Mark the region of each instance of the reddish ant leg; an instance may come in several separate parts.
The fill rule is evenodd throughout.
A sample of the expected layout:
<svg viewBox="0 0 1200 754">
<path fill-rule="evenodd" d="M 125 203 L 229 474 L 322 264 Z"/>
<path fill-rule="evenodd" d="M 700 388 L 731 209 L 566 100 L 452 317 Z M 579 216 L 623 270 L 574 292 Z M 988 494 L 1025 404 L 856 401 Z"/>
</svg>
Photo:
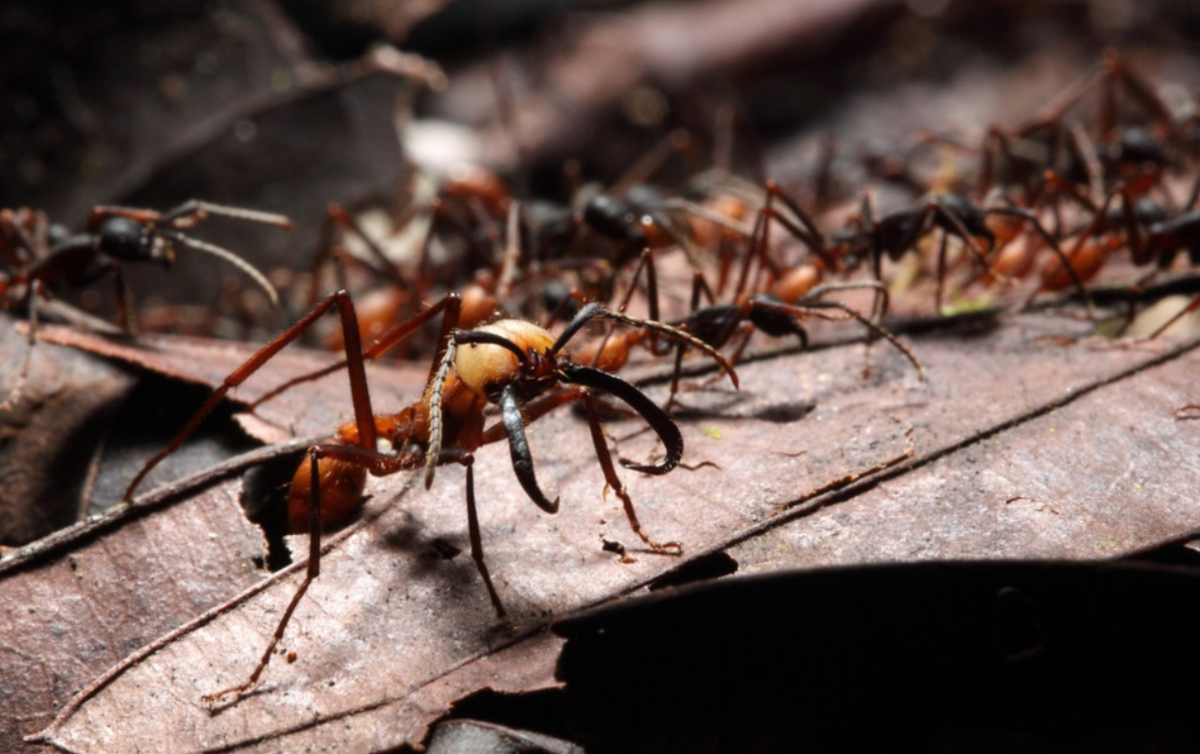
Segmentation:
<svg viewBox="0 0 1200 754">
<path fill-rule="evenodd" d="M 338 308 L 344 332 L 352 397 L 362 447 L 374 451 L 376 444 L 376 431 L 366 379 L 356 313 L 348 293 L 343 290 L 333 294 L 307 315 L 252 356 L 225 379 L 163 451 L 151 458 L 129 484 L 124 495 L 126 501 L 132 501 L 134 492 L 147 475 L 168 455 L 178 449 L 227 393 L 245 381 L 282 349 L 301 335 L 322 315 L 334 306 Z"/>
<path fill-rule="evenodd" d="M 675 542 L 659 543 L 650 538 L 641 527 L 631 498 L 617 475 L 610 451 L 596 412 L 594 399 L 589 395 L 585 395 L 584 404 L 594 447 L 606 481 L 609 487 L 621 500 L 628 521 L 632 530 L 641 538 L 643 542 L 655 552 L 665 554 L 682 555 L 682 544 Z"/>
<path fill-rule="evenodd" d="M 321 544 L 321 500 L 319 463 L 321 459 L 329 458 L 342 460 L 364 468 L 370 467 L 385 474 L 403 470 L 411 465 L 408 459 L 395 457 L 361 447 L 331 443 L 312 446 L 308 450 L 310 475 L 309 482 L 311 495 L 308 513 L 309 554 L 304 578 L 285 609 L 267 646 L 254 669 L 244 682 L 201 697 L 204 704 L 213 705 L 229 695 L 239 697 L 254 686 L 269 664 L 300 602 L 315 579 L 320 576 Z"/>
</svg>

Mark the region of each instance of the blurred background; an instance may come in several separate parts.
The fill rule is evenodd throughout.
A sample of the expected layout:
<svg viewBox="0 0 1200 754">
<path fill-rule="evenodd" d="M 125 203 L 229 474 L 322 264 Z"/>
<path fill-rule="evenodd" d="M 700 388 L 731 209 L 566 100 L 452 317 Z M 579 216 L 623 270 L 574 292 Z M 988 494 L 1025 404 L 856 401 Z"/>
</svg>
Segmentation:
<svg viewBox="0 0 1200 754">
<path fill-rule="evenodd" d="M 833 195 L 853 196 L 926 131 L 975 144 L 988 126 L 1014 127 L 1114 47 L 1160 87 L 1160 95 L 1190 108 L 1199 79 L 1195 53 L 1200 10 L 1195 2 L 963 0 L 707 0 L 703 2 L 605 2 L 594 0 L 325 1 L 313 0 L 91 2 L 15 0 L 0 8 L 0 206 L 42 208 L 51 220 L 79 230 L 95 205 L 120 204 L 164 210 L 190 198 L 285 213 L 296 223 L 294 233 L 229 221 L 211 220 L 195 235 L 235 249 L 285 287 L 311 269 L 327 204 L 401 206 L 410 199 L 414 174 L 440 175 L 461 163 L 497 170 L 517 198 L 566 201 L 581 181 L 609 185 L 668 134 L 686 128 L 693 141 L 684 158 L 666 163 L 658 179 L 669 184 L 721 161 L 741 176 L 799 185 L 832 159 Z M 242 283 L 228 266 L 182 254 L 183 274 L 131 269 L 137 299 L 151 313 L 156 305 L 206 304 Z M 279 314 L 247 313 L 244 318 L 273 332 L 303 307 L 299 300 Z M 80 293 L 84 305 L 102 309 L 112 298 L 107 290 Z"/>
</svg>

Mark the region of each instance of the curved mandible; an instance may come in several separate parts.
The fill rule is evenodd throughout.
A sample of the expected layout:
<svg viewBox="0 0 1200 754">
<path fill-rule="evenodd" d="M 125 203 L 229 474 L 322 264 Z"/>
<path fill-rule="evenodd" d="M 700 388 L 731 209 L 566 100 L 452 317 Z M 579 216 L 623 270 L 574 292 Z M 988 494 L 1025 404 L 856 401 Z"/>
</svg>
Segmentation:
<svg viewBox="0 0 1200 754">
<path fill-rule="evenodd" d="M 635 464 L 622 460 L 621 464 L 626 468 L 653 475 L 661 475 L 669 472 L 678 465 L 683 453 L 683 439 L 677 425 L 666 412 L 633 385 L 619 377 L 593 368 L 568 363 L 560 372 L 564 382 L 575 383 L 607 393 L 623 401 L 643 417 L 659 437 L 666 449 L 666 457 L 658 464 L 647 465 Z"/>
<path fill-rule="evenodd" d="M 524 419 L 521 414 L 514 386 L 510 384 L 503 388 L 498 397 L 502 421 L 508 438 L 514 472 L 527 495 L 543 510 L 551 514 L 556 513 L 559 507 L 559 497 L 550 502 L 541 490 L 537 483 L 532 456 L 524 430 Z"/>
</svg>

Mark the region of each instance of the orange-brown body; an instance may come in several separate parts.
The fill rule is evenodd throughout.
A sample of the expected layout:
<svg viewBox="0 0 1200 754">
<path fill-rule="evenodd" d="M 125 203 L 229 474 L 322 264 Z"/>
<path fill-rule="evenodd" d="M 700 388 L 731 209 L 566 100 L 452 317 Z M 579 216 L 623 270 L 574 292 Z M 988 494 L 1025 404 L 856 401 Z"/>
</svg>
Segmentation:
<svg viewBox="0 0 1200 754">
<path fill-rule="evenodd" d="M 785 271 L 779 278 L 772 283 L 767 292 L 771 296 L 787 303 L 794 303 L 800 300 L 821 282 L 823 278 L 823 268 L 818 264 L 802 264 Z"/>
<path fill-rule="evenodd" d="M 1095 240 L 1088 240 L 1073 247 L 1067 254 L 1067 259 L 1079 280 L 1085 282 L 1095 277 L 1104 266 L 1110 253 L 1124 244 L 1123 238 L 1115 234 Z M 1050 257 L 1041 272 L 1041 289 L 1048 291 L 1064 290 L 1076 285 L 1058 257 Z"/>
<path fill-rule="evenodd" d="M 468 343 L 457 346 L 454 360 L 443 381 L 441 393 L 442 446 L 472 453 L 483 444 L 484 412 L 491 388 L 519 376 L 522 365 L 515 354 L 498 345 Z M 384 453 L 409 452 L 410 456 L 400 459 L 402 468 L 412 468 L 421 463 L 432 433 L 430 406 L 433 400 L 434 380 L 430 380 L 420 401 L 396 413 L 375 416 L 378 451 Z M 323 526 L 336 526 L 353 514 L 362 502 L 367 473 L 362 464 L 331 456 L 319 458 L 321 522 Z M 507 338 L 529 354 L 545 354 L 554 344 L 554 336 L 538 325 L 520 320 L 507 319 L 475 329 Z M 296 471 L 289 492 L 289 531 L 296 532 L 307 531 L 312 490 L 310 462 L 306 459 Z M 360 447 L 359 432 L 354 422 L 340 426 L 335 435 L 336 445 Z M 381 465 L 371 473 L 387 473 L 395 468 Z"/>
</svg>

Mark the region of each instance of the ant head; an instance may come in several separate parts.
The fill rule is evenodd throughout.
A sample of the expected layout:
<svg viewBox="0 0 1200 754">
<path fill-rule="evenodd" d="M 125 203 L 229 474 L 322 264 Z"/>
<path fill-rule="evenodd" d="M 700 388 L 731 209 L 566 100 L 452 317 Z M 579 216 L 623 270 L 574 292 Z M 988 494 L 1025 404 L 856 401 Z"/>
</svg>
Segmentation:
<svg viewBox="0 0 1200 754">
<path fill-rule="evenodd" d="M 131 218 L 120 215 L 110 215 L 101 219 L 95 231 L 100 251 L 116 259 L 125 261 L 148 262 L 157 262 L 168 267 L 174 260 L 174 250 L 156 234 L 151 226 Z"/>
<path fill-rule="evenodd" d="M 468 331 L 459 332 L 456 336 L 457 348 L 454 360 L 454 367 L 459 380 L 474 393 L 491 400 L 506 386 L 516 385 L 522 399 L 542 392 L 555 381 L 554 373 L 557 363 L 553 337 L 544 329 L 534 324 L 520 320 L 506 319 Z"/>
</svg>

